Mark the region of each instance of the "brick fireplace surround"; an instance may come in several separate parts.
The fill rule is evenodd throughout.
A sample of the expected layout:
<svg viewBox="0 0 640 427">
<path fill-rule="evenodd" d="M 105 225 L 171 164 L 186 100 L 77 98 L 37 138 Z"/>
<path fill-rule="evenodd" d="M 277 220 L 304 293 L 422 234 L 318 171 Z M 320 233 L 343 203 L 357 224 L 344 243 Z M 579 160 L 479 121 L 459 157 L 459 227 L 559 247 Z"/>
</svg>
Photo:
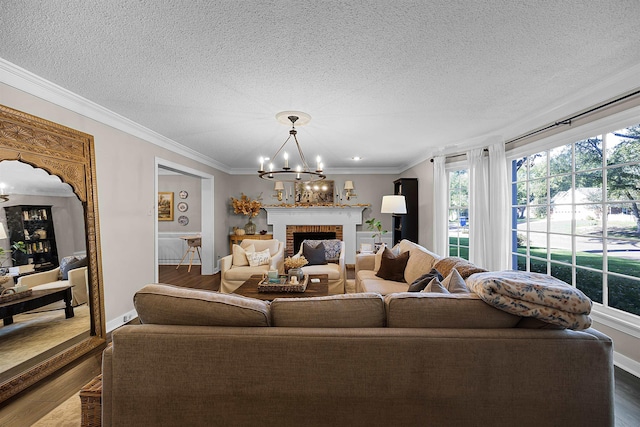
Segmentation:
<svg viewBox="0 0 640 427">
<path fill-rule="evenodd" d="M 294 233 L 299 233 L 303 232 L 307 233 L 326 232 L 335 233 L 336 239 L 343 240 L 343 229 L 342 225 L 286 225 L 286 242 L 287 256 L 293 256 L 299 248 L 294 248 Z"/>
<path fill-rule="evenodd" d="M 293 245 L 293 232 L 309 231 L 328 232 L 336 231 L 336 237 L 345 243 L 345 263 L 354 265 L 356 252 L 356 227 L 362 224 L 362 214 L 367 205 L 343 205 L 322 207 L 318 206 L 304 207 L 293 207 L 271 206 L 264 207 L 267 213 L 267 224 L 272 225 L 274 238 L 286 243 L 287 253 L 294 250 Z"/>
</svg>

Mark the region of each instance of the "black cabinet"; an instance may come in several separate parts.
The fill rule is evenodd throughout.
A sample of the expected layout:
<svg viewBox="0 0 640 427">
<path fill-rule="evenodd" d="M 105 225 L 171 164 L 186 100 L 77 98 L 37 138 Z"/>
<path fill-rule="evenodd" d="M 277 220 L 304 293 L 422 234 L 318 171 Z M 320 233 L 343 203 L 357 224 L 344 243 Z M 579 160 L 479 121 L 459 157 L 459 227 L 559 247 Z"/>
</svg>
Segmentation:
<svg viewBox="0 0 640 427">
<path fill-rule="evenodd" d="M 401 195 L 405 196 L 407 214 L 393 214 L 393 245 L 404 239 L 409 240 L 418 244 L 418 182 L 417 178 L 402 178 L 394 181 L 394 195 Z"/>
<path fill-rule="evenodd" d="M 59 266 L 51 206 L 37 205 L 19 205 L 5 208 L 10 245 L 16 242 L 25 242 L 26 253 L 16 250 L 12 251 L 13 265 L 18 266 L 33 263 L 36 270 L 48 270 Z"/>
</svg>

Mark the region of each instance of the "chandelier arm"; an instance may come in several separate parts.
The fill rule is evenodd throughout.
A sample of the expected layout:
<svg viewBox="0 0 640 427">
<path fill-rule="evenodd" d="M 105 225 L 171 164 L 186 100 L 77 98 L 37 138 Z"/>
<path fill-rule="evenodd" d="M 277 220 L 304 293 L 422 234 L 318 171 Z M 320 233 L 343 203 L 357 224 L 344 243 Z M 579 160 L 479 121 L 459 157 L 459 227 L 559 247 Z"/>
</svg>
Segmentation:
<svg viewBox="0 0 640 427">
<path fill-rule="evenodd" d="M 274 160 L 275 160 L 277 156 L 282 150 L 285 146 L 291 137 L 291 135 L 289 135 L 289 136 L 277 151 L 272 158 Z"/>
<path fill-rule="evenodd" d="M 293 135 L 299 154 L 303 165 L 303 169 L 306 171 L 309 171 L 310 169 L 307 163 L 304 155 L 301 148 L 299 143 L 295 134 Z"/>
</svg>

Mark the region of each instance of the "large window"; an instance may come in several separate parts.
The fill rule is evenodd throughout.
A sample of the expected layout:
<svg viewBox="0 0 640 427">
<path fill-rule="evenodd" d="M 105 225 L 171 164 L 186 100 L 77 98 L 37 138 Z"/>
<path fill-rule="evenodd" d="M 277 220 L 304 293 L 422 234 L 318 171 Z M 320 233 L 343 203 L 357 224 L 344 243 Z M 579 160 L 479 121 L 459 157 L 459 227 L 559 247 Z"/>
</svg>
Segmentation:
<svg viewBox="0 0 640 427">
<path fill-rule="evenodd" d="M 640 316 L 640 124 L 522 157 L 512 162 L 512 206 L 513 268 L 550 274 L 582 290 L 596 303 Z"/>
<path fill-rule="evenodd" d="M 449 256 L 457 256 L 469 260 L 469 218 L 468 214 L 469 210 L 469 175 L 467 169 L 449 171 L 449 226 L 448 230 L 449 242 Z"/>
</svg>

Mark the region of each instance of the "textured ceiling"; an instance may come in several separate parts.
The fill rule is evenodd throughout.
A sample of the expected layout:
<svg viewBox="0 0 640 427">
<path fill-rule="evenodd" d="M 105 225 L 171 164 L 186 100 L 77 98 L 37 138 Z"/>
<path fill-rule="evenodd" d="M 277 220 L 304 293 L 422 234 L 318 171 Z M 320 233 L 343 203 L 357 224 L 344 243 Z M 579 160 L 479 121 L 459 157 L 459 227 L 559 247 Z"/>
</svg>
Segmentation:
<svg viewBox="0 0 640 427">
<path fill-rule="evenodd" d="M 288 128 L 274 120 L 277 111 L 299 109 L 313 116 L 309 125 L 299 128 L 299 140 L 308 159 L 321 153 L 327 173 L 360 167 L 364 170 L 400 171 L 434 154 L 459 152 L 493 137 L 507 139 L 602 100 L 594 89 L 640 66 L 640 27 L 637 23 L 639 0 L 584 1 L 574 0 L 527 2 L 509 0 L 463 1 L 292 1 L 204 1 L 113 0 L 1 1 L 0 15 L 0 57 L 200 153 L 234 172 L 255 170 L 259 155 L 272 156 L 287 136 Z M 635 77 L 615 86 L 628 90 L 640 85 Z M 364 157 L 356 166 L 351 159 L 354 155 Z"/>
</svg>

